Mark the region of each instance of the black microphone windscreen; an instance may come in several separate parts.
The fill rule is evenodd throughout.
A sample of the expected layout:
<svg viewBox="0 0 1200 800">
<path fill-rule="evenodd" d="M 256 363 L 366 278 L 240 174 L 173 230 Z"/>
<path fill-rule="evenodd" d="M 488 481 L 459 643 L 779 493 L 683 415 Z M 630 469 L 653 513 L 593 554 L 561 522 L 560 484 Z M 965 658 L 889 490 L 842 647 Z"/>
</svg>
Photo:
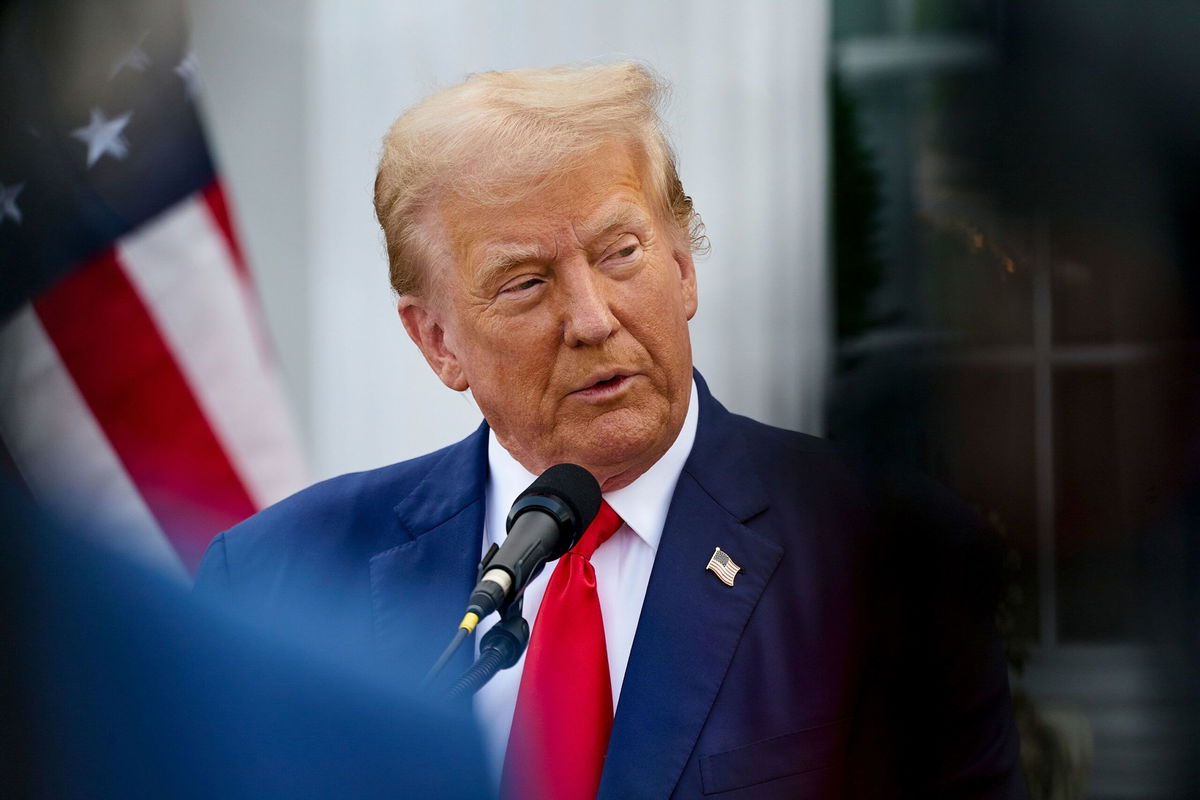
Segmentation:
<svg viewBox="0 0 1200 800">
<path fill-rule="evenodd" d="M 598 513 L 601 501 L 601 492 L 598 482 L 586 469 L 574 464 L 565 463 L 553 466 L 545 471 L 521 494 L 521 498 L 533 495 L 549 495 L 563 500 L 575 512 L 579 533 L 586 529 Z"/>
</svg>

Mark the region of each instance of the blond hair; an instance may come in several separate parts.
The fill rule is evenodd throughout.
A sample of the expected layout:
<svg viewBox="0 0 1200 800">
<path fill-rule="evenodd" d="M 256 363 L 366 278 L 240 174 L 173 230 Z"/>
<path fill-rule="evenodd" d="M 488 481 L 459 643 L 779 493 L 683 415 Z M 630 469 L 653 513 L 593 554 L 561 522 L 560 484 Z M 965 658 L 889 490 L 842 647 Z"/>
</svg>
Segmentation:
<svg viewBox="0 0 1200 800">
<path fill-rule="evenodd" d="M 385 235 L 391 284 L 399 295 L 422 295 L 441 232 L 437 227 L 437 203 L 450 194 L 484 204 L 519 199 L 612 141 L 624 144 L 639 163 L 657 211 L 697 253 L 707 248 L 703 225 L 679 179 L 674 154 L 663 133 L 656 108 L 666 88 L 646 66 L 627 62 L 608 65 L 515 70 L 474 74 L 463 83 L 431 95 L 398 117 L 385 137 L 375 184 L 375 211 Z"/>
</svg>

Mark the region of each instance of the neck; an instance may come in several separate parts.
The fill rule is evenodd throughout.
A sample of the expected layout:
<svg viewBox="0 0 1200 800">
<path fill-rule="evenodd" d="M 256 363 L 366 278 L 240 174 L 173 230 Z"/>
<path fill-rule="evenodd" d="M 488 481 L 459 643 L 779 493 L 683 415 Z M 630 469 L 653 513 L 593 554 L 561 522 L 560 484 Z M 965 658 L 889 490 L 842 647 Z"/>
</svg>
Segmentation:
<svg viewBox="0 0 1200 800">
<path fill-rule="evenodd" d="M 658 443 L 654 448 L 640 453 L 636 458 L 623 461 L 615 464 L 595 463 L 573 454 L 561 454 L 547 458 L 518 452 L 509 447 L 500 439 L 501 444 L 530 474 L 539 475 L 553 465 L 566 462 L 578 464 L 592 474 L 600 485 L 602 493 L 612 492 L 629 486 L 654 466 L 670 448 L 682 429 L 684 421 L 681 417 L 666 441 Z"/>
</svg>

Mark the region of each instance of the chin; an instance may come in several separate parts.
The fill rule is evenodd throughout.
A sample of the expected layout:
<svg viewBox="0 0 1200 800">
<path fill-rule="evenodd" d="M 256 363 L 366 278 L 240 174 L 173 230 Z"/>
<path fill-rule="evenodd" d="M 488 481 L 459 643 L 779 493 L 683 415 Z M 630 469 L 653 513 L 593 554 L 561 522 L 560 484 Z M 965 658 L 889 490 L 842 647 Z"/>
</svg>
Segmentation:
<svg viewBox="0 0 1200 800">
<path fill-rule="evenodd" d="M 572 439 L 574 446 L 570 448 L 571 454 L 579 464 L 589 469 L 603 482 L 603 476 L 633 468 L 643 471 L 655 462 L 670 445 L 670 441 L 664 441 L 665 423 L 638 419 L 634 425 L 627 420 L 620 423 L 616 420 L 604 420 L 605 424 L 593 424 Z"/>
</svg>

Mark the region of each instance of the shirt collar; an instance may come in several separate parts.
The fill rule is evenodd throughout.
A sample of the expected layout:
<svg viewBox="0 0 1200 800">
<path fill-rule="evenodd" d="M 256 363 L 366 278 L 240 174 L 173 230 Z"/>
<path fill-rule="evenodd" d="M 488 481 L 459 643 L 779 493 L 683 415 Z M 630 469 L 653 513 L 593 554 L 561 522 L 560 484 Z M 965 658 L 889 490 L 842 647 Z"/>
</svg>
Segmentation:
<svg viewBox="0 0 1200 800">
<path fill-rule="evenodd" d="M 606 493 L 602 496 L 633 531 L 655 551 L 659 544 L 670 503 L 681 472 L 694 444 L 699 415 L 697 390 L 694 381 L 691 386 L 687 413 L 680 432 L 666 453 L 631 484 L 619 490 Z M 494 432 L 489 430 L 488 453 L 489 468 L 487 510 L 489 519 L 500 521 L 506 519 L 509 507 L 515 498 L 535 480 L 536 476 L 530 473 L 499 444 Z M 489 535 L 503 540 L 504 525 L 502 521 L 499 526 L 488 525 Z"/>
</svg>

